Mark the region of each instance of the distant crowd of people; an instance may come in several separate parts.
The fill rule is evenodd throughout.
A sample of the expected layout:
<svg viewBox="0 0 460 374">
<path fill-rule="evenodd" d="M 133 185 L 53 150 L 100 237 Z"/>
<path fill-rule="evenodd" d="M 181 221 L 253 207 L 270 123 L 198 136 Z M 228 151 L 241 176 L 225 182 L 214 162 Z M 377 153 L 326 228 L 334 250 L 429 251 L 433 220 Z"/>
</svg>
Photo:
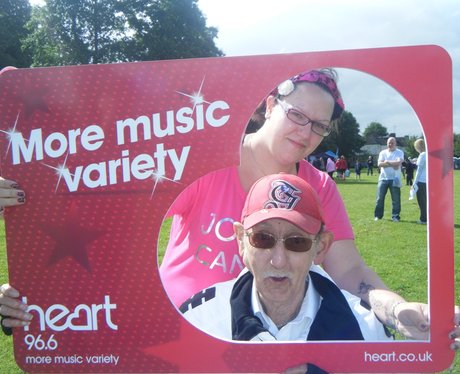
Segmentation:
<svg viewBox="0 0 460 374">
<path fill-rule="evenodd" d="M 347 160 L 343 154 L 337 158 L 333 156 L 325 156 L 321 157 L 313 156 L 309 156 L 309 161 L 316 169 L 327 172 L 330 177 L 334 180 L 334 174 L 337 173 L 336 178 L 344 180 L 351 175 L 350 168 Z M 367 176 L 374 176 L 374 169 L 375 165 L 373 156 L 369 155 L 366 161 L 360 161 L 357 157 L 351 164 L 355 174 L 355 179 L 361 180 L 361 169 L 367 169 Z M 405 158 L 401 165 L 401 170 L 402 176 L 405 180 L 407 186 L 412 186 L 414 183 L 414 175 L 417 169 L 417 163 L 409 158 Z M 377 171 L 380 175 L 380 169 L 377 165 Z"/>
<path fill-rule="evenodd" d="M 410 186 L 409 200 L 416 197 L 420 210 L 420 219 L 416 222 L 419 224 L 427 224 L 426 201 L 426 161 L 425 144 L 423 139 L 417 139 L 414 144 L 414 147 L 419 154 L 416 162 L 405 156 L 403 151 L 397 147 L 397 142 L 395 137 L 389 137 L 387 141 L 387 147 L 379 153 L 376 165 L 378 174 L 377 197 L 374 212 L 374 220 L 378 221 L 382 219 L 384 214 L 384 203 L 387 192 L 390 191 L 392 206 L 391 218 L 393 222 L 400 222 L 401 200 L 401 188 L 405 179 L 405 185 Z M 337 179 L 343 181 L 350 176 L 350 167 L 344 155 L 338 156 L 330 156 L 323 157 L 310 156 L 309 160 L 312 165 L 319 170 L 324 171 L 334 180 Z M 354 170 L 356 180 L 361 180 L 361 169 L 367 166 L 367 175 L 373 176 L 375 167 L 373 156 L 369 155 L 366 162 L 362 162 L 357 158 L 350 164 Z"/>
</svg>

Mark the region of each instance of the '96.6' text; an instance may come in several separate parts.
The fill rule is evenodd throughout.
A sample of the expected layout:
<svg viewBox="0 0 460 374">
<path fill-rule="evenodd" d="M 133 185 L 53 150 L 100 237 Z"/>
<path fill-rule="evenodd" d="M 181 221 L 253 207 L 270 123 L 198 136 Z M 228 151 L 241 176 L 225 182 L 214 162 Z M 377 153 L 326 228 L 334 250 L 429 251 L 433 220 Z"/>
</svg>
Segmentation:
<svg viewBox="0 0 460 374">
<path fill-rule="evenodd" d="M 58 343 L 54 338 L 54 334 L 53 334 L 46 340 L 42 338 L 42 334 L 39 334 L 36 338 L 33 334 L 29 334 L 24 337 L 24 341 L 25 343 L 28 347 L 26 348 L 29 350 L 33 349 L 41 351 L 42 350 L 54 350 L 58 347 Z"/>
</svg>

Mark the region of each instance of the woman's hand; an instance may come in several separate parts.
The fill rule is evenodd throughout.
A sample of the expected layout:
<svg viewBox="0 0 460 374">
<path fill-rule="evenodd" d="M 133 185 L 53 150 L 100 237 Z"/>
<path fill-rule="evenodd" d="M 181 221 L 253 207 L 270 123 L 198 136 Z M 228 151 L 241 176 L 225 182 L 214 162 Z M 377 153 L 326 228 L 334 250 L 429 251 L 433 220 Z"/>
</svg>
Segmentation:
<svg viewBox="0 0 460 374">
<path fill-rule="evenodd" d="M 2 212 L 4 207 L 14 206 L 21 205 L 25 203 L 25 195 L 24 191 L 20 189 L 19 185 L 14 181 L 13 181 L 0 177 L 0 205 Z"/>
<path fill-rule="evenodd" d="M 18 299 L 20 295 L 19 292 L 8 284 L 4 284 L 0 286 L 0 310 L 2 330 L 3 330 L 5 334 L 11 334 L 11 328 L 29 325 L 32 318 L 32 314 L 26 312 L 28 306 Z"/>
<path fill-rule="evenodd" d="M 429 338 L 430 325 L 429 320 L 429 308 L 427 304 L 412 302 L 399 302 L 394 306 L 393 311 L 395 322 L 395 326 L 396 330 L 407 338 L 419 340 L 428 340 Z"/>
<path fill-rule="evenodd" d="M 428 339 L 429 329 L 429 309 L 427 304 L 403 302 L 397 305 L 394 313 L 397 320 L 397 328 L 400 333 L 409 338 L 416 339 Z M 460 350 L 460 307 L 455 305 L 454 320 L 454 329 L 449 334 L 450 339 L 454 340 L 450 346 L 452 350 L 456 351 Z"/>
</svg>

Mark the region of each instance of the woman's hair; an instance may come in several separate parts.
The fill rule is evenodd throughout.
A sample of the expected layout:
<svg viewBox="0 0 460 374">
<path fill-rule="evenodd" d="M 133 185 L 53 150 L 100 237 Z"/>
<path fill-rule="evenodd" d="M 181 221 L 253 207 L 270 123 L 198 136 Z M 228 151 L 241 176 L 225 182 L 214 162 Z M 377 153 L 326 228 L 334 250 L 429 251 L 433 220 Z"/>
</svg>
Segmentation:
<svg viewBox="0 0 460 374">
<path fill-rule="evenodd" d="M 425 152 L 426 148 L 425 149 L 425 144 L 424 139 L 417 139 L 414 143 L 414 148 L 418 151 L 416 152 L 422 153 L 420 152 Z"/>
<path fill-rule="evenodd" d="M 288 96 L 293 92 L 294 92 L 298 83 L 304 82 L 313 84 L 323 89 L 333 97 L 334 101 L 334 110 L 331 119 L 331 124 L 335 129 L 345 107 L 341 95 L 336 83 L 338 76 L 337 72 L 331 68 L 325 68 L 323 69 L 307 71 L 296 75 L 284 81 L 271 91 L 270 95 L 279 98 Z M 265 123 L 266 97 L 258 106 L 254 112 L 247 126 L 246 133 L 256 132 Z"/>
</svg>

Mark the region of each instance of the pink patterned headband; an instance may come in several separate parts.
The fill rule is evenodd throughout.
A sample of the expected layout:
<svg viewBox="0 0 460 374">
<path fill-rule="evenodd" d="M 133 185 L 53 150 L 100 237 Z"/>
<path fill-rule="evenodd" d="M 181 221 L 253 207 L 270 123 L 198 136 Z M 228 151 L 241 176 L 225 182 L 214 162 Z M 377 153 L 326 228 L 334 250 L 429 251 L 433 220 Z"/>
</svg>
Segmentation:
<svg viewBox="0 0 460 374">
<path fill-rule="evenodd" d="M 317 70 L 313 70 L 304 72 L 290 78 L 279 85 L 272 93 L 272 95 L 286 96 L 293 92 L 295 88 L 295 84 L 299 82 L 310 82 L 319 85 L 332 95 L 335 102 L 334 111 L 332 116 L 332 120 L 339 118 L 345 108 L 341 95 L 333 78 L 327 74 Z"/>
</svg>

